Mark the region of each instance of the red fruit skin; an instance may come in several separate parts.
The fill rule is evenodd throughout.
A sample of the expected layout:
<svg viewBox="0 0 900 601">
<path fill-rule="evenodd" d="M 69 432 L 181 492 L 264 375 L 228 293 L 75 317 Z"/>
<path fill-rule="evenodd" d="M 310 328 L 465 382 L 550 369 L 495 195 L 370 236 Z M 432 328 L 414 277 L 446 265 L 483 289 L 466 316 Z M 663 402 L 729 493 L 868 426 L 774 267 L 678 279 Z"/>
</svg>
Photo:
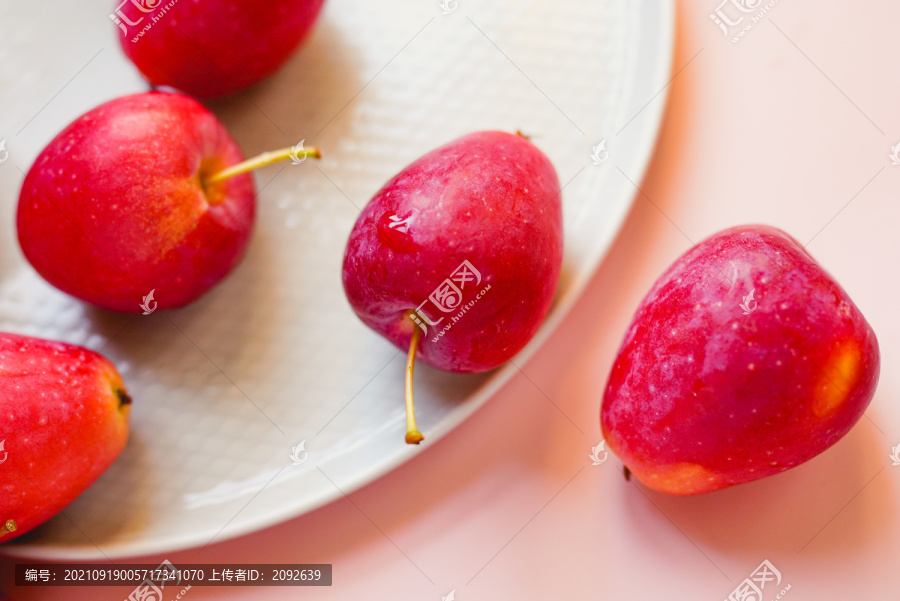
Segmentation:
<svg viewBox="0 0 900 601">
<path fill-rule="evenodd" d="M 455 372 L 478 372 L 492 369 L 508 361 L 530 340 L 549 310 L 558 282 L 562 258 L 562 216 L 559 181 L 549 158 L 523 137 L 493 130 L 466 135 L 421 157 L 389 181 L 364 208 L 351 233 L 344 258 L 343 281 L 347 298 L 360 319 L 404 351 L 408 350 L 414 325 L 408 314 L 426 301 L 423 311 L 433 321 L 444 318 L 439 327 L 428 326 L 419 343 L 417 358 L 437 368 Z M 480 273 L 482 282 L 464 284 L 462 306 L 474 301 L 477 294 L 491 286 L 435 343 L 434 337 L 461 309 L 444 314 L 427 299 L 467 259 Z M 391 217 L 409 220 L 400 228 L 391 228 Z"/>
<path fill-rule="evenodd" d="M 28 261 L 50 283 L 65 292 L 100 307 L 121 312 L 140 313 L 142 298 L 152 290 L 159 309 L 178 307 L 195 300 L 229 273 L 242 257 L 251 234 L 255 212 L 255 192 L 251 175 L 242 174 L 203 189 L 199 178 L 244 160 L 240 149 L 216 117 L 192 98 L 177 94 L 145 93 L 117 98 L 90 111 L 72 122 L 41 152 L 26 176 L 19 199 L 17 222 L 19 243 Z"/>
<path fill-rule="evenodd" d="M 119 374 L 110 362 L 95 352 L 73 345 L 4 333 L 0 333 L 0 441 L 4 441 L 4 450 L 0 454 L 0 525 L 13 518 L 18 530 L 0 538 L 0 542 L 5 543 L 31 530 L 54 516 L 86 489 L 108 468 L 124 449 L 128 437 L 130 401 Z"/>
<path fill-rule="evenodd" d="M 689 250 L 662 275 L 639 306 L 613 366 L 602 404 L 601 425 L 606 441 L 639 481 L 651 488 L 676 495 L 708 492 L 782 472 L 806 461 L 833 445 L 861 418 L 875 391 L 880 370 L 879 347 L 873 330 L 847 294 L 793 238 L 778 229 L 765 226 L 742 226 L 722 231 Z M 756 305 L 746 302 L 747 316 L 740 305 L 753 289 Z"/>
<path fill-rule="evenodd" d="M 127 2 L 119 9 L 128 21 L 120 19 L 126 31 L 119 27 L 119 41 L 126 55 L 152 84 L 170 86 L 201 98 L 217 97 L 243 90 L 269 75 L 284 63 L 310 31 L 323 4 L 323 0 L 179 0 L 175 2 L 160 0 L 136 0 L 150 12 L 144 12 L 132 2 Z"/>
</svg>

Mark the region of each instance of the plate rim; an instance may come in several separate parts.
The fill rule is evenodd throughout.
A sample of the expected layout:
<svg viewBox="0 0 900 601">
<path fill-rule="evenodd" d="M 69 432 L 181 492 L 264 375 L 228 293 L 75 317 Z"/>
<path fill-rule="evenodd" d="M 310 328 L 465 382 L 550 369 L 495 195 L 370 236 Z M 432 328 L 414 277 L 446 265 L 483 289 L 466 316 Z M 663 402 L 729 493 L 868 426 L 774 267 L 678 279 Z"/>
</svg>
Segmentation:
<svg viewBox="0 0 900 601">
<path fill-rule="evenodd" d="M 519 370 L 512 363 L 523 365 L 531 359 L 557 329 L 581 297 L 618 236 L 639 192 L 627 181 L 622 193 L 629 197 L 616 203 L 619 209 L 608 216 L 611 234 L 600 240 L 592 249 L 589 260 L 580 267 L 570 289 L 559 299 L 533 338 L 509 363 L 495 370 L 489 378 L 469 395 L 465 402 L 442 418 L 428 433 L 429 442 L 435 442 L 469 419 L 503 387 L 507 385 Z M 635 149 L 625 159 L 631 163 L 632 173 L 638 183 L 645 178 L 657 146 L 668 101 L 676 37 L 675 0 L 643 0 L 636 13 L 642 17 L 650 14 L 655 27 L 650 33 L 644 26 L 648 19 L 639 19 L 638 29 L 642 37 L 656 34 L 657 46 L 655 56 L 650 56 L 643 44 L 638 44 L 639 51 L 635 65 L 649 64 L 656 71 L 646 80 L 647 86 L 660 92 L 638 110 L 630 124 L 640 125 L 641 131 L 631 144 Z M 280 511 L 270 511 L 253 520 L 238 523 L 231 529 L 227 524 L 214 538 L 214 544 L 261 531 L 319 509 L 374 482 L 420 454 L 428 452 L 428 447 L 407 447 L 377 462 L 335 487 L 312 497 L 303 505 L 291 505 Z M 176 538 L 169 537 L 164 544 L 154 541 L 143 543 L 132 540 L 103 547 L 86 545 L 75 547 L 69 545 L 16 543 L 0 546 L 0 555 L 44 560 L 53 559 L 85 561 L 147 556 L 182 551 L 204 544 L 204 534 L 193 533 Z M 633 103 L 641 102 L 632 96 L 623 106 L 634 109 Z M 639 69 L 635 67 L 631 82 L 639 81 Z M 335 458 L 319 465 L 326 465 Z"/>
</svg>

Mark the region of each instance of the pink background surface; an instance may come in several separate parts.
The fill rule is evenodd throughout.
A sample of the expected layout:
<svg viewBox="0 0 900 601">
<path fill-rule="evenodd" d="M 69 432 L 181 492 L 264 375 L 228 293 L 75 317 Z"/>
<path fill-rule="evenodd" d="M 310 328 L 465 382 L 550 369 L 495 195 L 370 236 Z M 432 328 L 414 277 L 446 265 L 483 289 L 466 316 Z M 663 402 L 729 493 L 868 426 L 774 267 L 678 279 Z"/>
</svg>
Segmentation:
<svg viewBox="0 0 900 601">
<path fill-rule="evenodd" d="M 900 139 L 900 61 L 895 24 L 900 21 L 900 5 L 884 0 L 865 3 L 783 0 L 736 45 L 708 20 L 716 0 L 691 0 L 678 5 L 677 44 L 670 100 L 655 156 L 627 222 L 583 297 L 548 343 L 498 395 L 459 428 L 389 475 L 337 502 L 299 518 L 249 536 L 167 556 L 172 563 L 333 563 L 335 584 L 329 588 L 192 588 L 187 599 L 440 599 L 454 589 L 456 599 L 722 599 L 765 558 L 781 571 L 787 599 L 888 599 L 900 590 L 897 556 L 900 541 L 900 466 L 891 466 L 890 448 L 900 443 L 900 382 L 895 367 L 900 346 L 900 320 L 897 316 L 900 206 L 900 166 L 892 166 L 887 154 Z M 833 448 L 803 466 L 773 478 L 694 498 L 670 498 L 625 481 L 617 457 L 592 467 L 588 454 L 601 439 L 598 411 L 605 380 L 634 308 L 663 269 L 694 243 L 727 226 L 754 222 L 773 224 L 795 235 L 842 285 L 874 326 L 882 349 L 882 379 L 866 418 Z M 123 599 L 131 587 L 113 588 L 38 588 L 14 590 L 15 599 Z M 162 556 L 132 560 L 158 563 Z"/>
</svg>

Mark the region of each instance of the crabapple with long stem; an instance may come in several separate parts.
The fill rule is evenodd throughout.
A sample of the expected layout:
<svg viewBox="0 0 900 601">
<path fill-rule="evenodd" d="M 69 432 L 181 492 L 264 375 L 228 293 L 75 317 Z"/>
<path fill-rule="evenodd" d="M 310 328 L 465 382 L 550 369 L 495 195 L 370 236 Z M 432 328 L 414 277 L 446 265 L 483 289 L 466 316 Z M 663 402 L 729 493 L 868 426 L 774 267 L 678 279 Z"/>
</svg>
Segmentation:
<svg viewBox="0 0 900 601">
<path fill-rule="evenodd" d="M 407 442 L 416 444 L 423 439 L 415 423 L 412 389 L 413 366 L 416 358 L 439 369 L 455 372 L 484 372 L 509 361 L 532 338 L 548 312 L 556 290 L 561 269 L 563 242 L 559 179 L 549 159 L 523 136 L 486 130 L 461 137 L 419 158 L 386 183 L 363 209 L 349 237 L 343 264 L 343 285 L 351 306 L 365 324 L 408 353 L 406 386 Z"/>
</svg>

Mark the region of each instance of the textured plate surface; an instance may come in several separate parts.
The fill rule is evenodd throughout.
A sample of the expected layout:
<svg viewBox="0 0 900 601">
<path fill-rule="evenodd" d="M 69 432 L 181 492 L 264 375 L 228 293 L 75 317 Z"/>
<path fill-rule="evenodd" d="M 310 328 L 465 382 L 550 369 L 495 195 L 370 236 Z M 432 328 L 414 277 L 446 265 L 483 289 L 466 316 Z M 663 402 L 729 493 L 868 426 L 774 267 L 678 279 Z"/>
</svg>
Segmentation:
<svg viewBox="0 0 900 601">
<path fill-rule="evenodd" d="M 496 0 L 489 3 L 447 2 L 330 0 L 310 40 L 278 74 L 243 95 L 210 104 L 248 154 L 305 141 L 323 148 L 324 160 L 268 167 L 258 173 L 259 219 L 249 253 L 237 270 L 210 294 L 186 309 L 143 316 L 116 316 L 84 305 L 50 287 L 24 262 L 15 240 L 14 215 L 19 187 L 31 162 L 56 132 L 85 110 L 118 95 L 147 89 L 120 51 L 105 3 L 57 1 L 0 5 L 0 133 L 9 155 L 0 168 L 0 329 L 68 341 L 101 351 L 118 365 L 134 397 L 132 437 L 124 454 L 100 480 L 59 516 L 8 550 L 22 556 L 83 559 L 135 555 L 202 545 L 262 528 L 316 508 L 362 485 L 414 455 L 466 418 L 517 371 L 513 364 L 478 377 L 445 374 L 423 365 L 417 371 L 417 415 L 427 442 L 419 448 L 404 445 L 403 355 L 357 320 L 343 297 L 340 274 L 343 246 L 360 208 L 390 176 L 421 154 L 460 135 L 480 129 L 522 130 L 552 159 L 563 184 L 566 256 L 556 306 L 537 336 L 515 361 L 519 365 L 538 348 L 589 279 L 627 212 L 655 141 L 670 71 L 674 19 L 671 1 Z"/>
</svg>

